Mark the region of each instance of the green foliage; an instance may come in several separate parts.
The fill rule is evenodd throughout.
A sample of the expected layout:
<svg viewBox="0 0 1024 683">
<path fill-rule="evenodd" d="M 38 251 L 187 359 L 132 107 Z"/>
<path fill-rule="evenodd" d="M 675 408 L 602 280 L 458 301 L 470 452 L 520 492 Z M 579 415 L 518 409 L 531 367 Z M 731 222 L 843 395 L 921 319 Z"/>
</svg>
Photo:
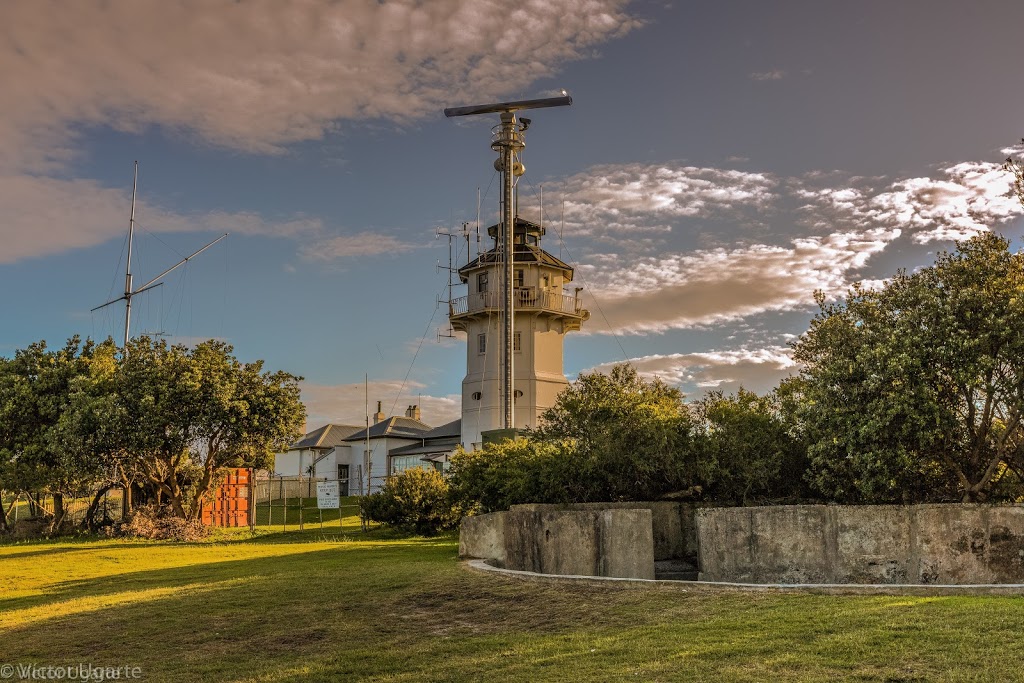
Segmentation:
<svg viewBox="0 0 1024 683">
<path fill-rule="evenodd" d="M 580 375 L 577 381 L 559 395 L 554 406 L 542 414 L 540 427 L 529 436 L 536 441 L 558 445 L 573 462 L 565 484 L 572 486 L 569 496 L 573 502 L 631 500 L 649 500 L 699 483 L 697 454 L 691 442 L 692 421 L 678 389 L 667 386 L 659 379 L 648 381 L 641 378 L 633 367 L 623 364 L 613 368 L 609 374 L 593 373 Z"/>
<path fill-rule="evenodd" d="M 454 501 L 447 481 L 442 473 L 434 469 L 410 468 L 388 478 L 381 491 L 360 498 L 360 510 L 365 519 L 385 524 L 405 532 L 423 535 L 434 535 L 441 531 L 454 528 L 462 517 L 461 509 Z"/>
<path fill-rule="evenodd" d="M 707 479 L 705 497 L 716 502 L 742 505 L 770 502 L 795 502 L 809 495 L 804 480 L 807 465 L 807 449 L 783 407 L 783 400 L 775 393 L 761 396 L 742 388 L 734 395 L 725 395 L 720 391 L 714 391 L 692 405 L 699 429 L 698 442 Z"/>
<path fill-rule="evenodd" d="M 235 359 L 229 345 L 210 340 L 191 349 L 141 338 L 132 341 L 120 358 L 111 340 L 98 345 L 74 337 L 60 351 L 49 351 L 43 341 L 18 351 L 12 359 L 0 359 L 0 490 L 53 493 L 59 525 L 61 497 L 99 486 L 146 484 L 182 518 L 197 519 L 203 498 L 226 466 L 268 467 L 275 453 L 300 436 L 304 414 L 296 378 L 286 373 L 263 373 L 262 362 L 244 364 Z M 5 528 L 5 512 L 0 505 L 0 529 Z"/>
<path fill-rule="evenodd" d="M 646 381 L 631 366 L 617 366 L 607 375 L 599 373 L 585 374 L 559 395 L 554 406 L 543 414 L 540 427 L 519 440 L 486 445 L 481 451 L 456 453 L 452 459 L 451 475 L 453 489 L 460 500 L 477 503 L 484 512 L 506 509 L 515 503 L 570 503 L 627 500 L 650 500 L 699 483 L 697 455 L 691 440 L 691 420 L 679 392 L 658 380 Z"/>
<path fill-rule="evenodd" d="M 585 499 L 589 480 L 577 472 L 580 459 L 571 445 L 566 442 L 549 443 L 523 438 L 486 445 L 482 450 L 470 451 L 458 450 L 452 455 L 449 474 L 453 495 L 469 511 L 491 512 L 509 509 L 512 505 L 527 502 L 552 503 L 567 503 Z"/>
<path fill-rule="evenodd" d="M 1024 462 L 1024 431 L 1021 424 L 1024 392 L 1024 255 L 1010 253 L 1007 240 L 989 233 L 958 244 L 957 252 L 941 254 L 934 265 L 909 275 L 901 271 L 878 292 L 855 287 L 844 302 L 829 305 L 819 296 L 820 312 L 795 346 L 795 357 L 805 368 L 789 389 L 799 399 L 797 414 L 809 440 L 813 484 L 829 499 L 850 502 L 909 502 L 956 499 L 974 501 L 1020 495 L 1020 475 Z"/>
</svg>

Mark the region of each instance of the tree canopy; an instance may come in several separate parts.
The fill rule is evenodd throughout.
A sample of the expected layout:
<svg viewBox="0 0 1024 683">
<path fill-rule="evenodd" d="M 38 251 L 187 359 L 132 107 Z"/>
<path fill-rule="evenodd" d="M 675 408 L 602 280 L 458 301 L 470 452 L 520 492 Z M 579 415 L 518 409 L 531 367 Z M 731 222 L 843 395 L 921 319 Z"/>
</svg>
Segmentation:
<svg viewBox="0 0 1024 683">
<path fill-rule="evenodd" d="M 986 233 L 957 244 L 956 252 L 940 254 L 935 264 L 911 274 L 900 272 L 877 291 L 854 287 L 844 302 L 828 304 L 819 296 L 820 311 L 795 346 L 795 357 L 804 367 L 793 388 L 799 396 L 798 413 L 809 439 L 813 484 L 832 500 L 874 502 L 915 502 L 925 500 L 981 501 L 1018 492 L 1024 460 L 1024 429 L 1021 424 L 1024 396 L 1024 255 L 1010 253 L 1007 239 Z"/>
<path fill-rule="evenodd" d="M 129 491 L 137 484 L 183 519 L 197 519 L 207 493 L 216 485 L 218 475 L 228 466 L 270 468 L 273 456 L 300 435 L 305 416 L 296 377 L 283 372 L 264 372 L 262 361 L 243 363 L 234 358 L 230 345 L 211 340 L 190 348 L 142 337 L 131 341 L 121 355 L 110 340 L 98 345 L 72 338 L 61 351 L 48 351 L 44 342 L 33 344 L 10 359 L 0 359 L 0 489 L 36 494 L 43 490 L 58 497 L 90 487 L 120 484 Z"/>
</svg>

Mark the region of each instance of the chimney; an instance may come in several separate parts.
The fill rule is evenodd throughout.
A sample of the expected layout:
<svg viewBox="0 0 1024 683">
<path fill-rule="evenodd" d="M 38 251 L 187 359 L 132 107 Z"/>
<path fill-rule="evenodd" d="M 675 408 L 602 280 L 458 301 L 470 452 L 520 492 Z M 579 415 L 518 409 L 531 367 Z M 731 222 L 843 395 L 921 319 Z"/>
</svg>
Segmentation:
<svg viewBox="0 0 1024 683">
<path fill-rule="evenodd" d="M 382 402 L 378 400 L 377 405 L 377 411 L 374 415 L 374 424 L 381 422 L 385 419 L 384 413 L 382 411 Z"/>
<path fill-rule="evenodd" d="M 417 420 L 421 420 L 421 411 L 419 405 L 410 405 L 406 411 L 406 417 L 411 418 Z"/>
</svg>

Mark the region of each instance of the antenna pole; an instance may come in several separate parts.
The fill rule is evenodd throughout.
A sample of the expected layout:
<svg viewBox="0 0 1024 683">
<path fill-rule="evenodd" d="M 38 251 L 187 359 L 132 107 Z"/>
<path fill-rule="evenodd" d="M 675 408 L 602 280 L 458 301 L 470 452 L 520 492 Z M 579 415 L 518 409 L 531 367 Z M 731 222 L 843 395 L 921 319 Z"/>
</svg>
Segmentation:
<svg viewBox="0 0 1024 683">
<path fill-rule="evenodd" d="M 131 267 L 132 249 L 134 230 L 138 167 L 137 159 L 134 164 L 134 172 L 129 234 L 128 240 L 126 273 L 124 298 L 126 305 L 123 349 L 126 351 L 129 339 L 131 310 L 131 300 L 133 293 Z"/>
</svg>

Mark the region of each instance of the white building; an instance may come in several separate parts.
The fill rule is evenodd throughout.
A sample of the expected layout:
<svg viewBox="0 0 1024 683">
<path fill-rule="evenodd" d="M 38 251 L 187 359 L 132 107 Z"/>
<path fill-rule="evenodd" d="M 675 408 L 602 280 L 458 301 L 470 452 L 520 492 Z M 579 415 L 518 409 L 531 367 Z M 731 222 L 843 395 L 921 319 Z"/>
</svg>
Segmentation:
<svg viewBox="0 0 1024 683">
<path fill-rule="evenodd" d="M 568 384 L 563 369 L 564 334 L 579 329 L 590 313 L 581 306 L 578 289 L 566 294 L 565 287 L 573 278 L 573 268 L 540 247 L 540 239 L 545 233 L 544 227 L 517 217 L 514 230 L 514 326 L 514 428 L 535 427 L 542 412 L 553 405 L 556 397 Z M 462 444 L 467 449 L 479 448 L 483 441 L 482 433 L 503 428 L 501 373 L 503 363 L 501 311 L 503 297 L 501 256 L 497 246 L 459 269 L 459 277 L 468 287 L 468 295 L 451 301 L 449 317 L 453 328 L 467 334 L 467 372 L 462 384 Z M 499 233 L 497 224 L 488 228 L 488 234 L 495 239 Z"/>
<path fill-rule="evenodd" d="M 344 439 L 365 428 L 361 426 L 334 424 L 328 424 L 306 434 L 303 438 L 291 445 L 287 451 L 275 455 L 274 476 L 298 476 L 301 472 L 303 477 L 335 479 L 339 476 L 337 467 L 339 456 L 344 463 L 350 459 L 347 453 L 349 446 Z"/>
</svg>

